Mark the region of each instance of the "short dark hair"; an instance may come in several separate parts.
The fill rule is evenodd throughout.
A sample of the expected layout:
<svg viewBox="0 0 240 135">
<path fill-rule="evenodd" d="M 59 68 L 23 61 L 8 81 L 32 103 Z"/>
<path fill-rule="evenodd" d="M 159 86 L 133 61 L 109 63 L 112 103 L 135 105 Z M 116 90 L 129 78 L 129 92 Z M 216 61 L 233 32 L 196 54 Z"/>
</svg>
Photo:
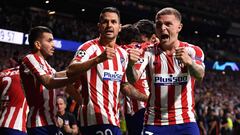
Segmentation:
<svg viewBox="0 0 240 135">
<path fill-rule="evenodd" d="M 176 9 L 171 7 L 167 7 L 165 8 L 164 8 L 159 11 L 158 12 L 155 17 L 156 20 L 160 15 L 173 15 L 181 22 L 182 21 L 182 17 L 180 12 Z"/>
<path fill-rule="evenodd" d="M 67 101 L 66 97 L 61 95 L 62 96 L 57 96 L 56 101 L 59 99 L 62 99 L 67 106 Z"/>
<path fill-rule="evenodd" d="M 37 26 L 33 28 L 32 28 L 29 33 L 29 37 L 28 38 L 29 44 L 32 50 L 34 47 L 34 43 L 37 39 L 41 37 L 44 32 L 50 33 L 54 33 L 47 27 L 43 26 Z"/>
<path fill-rule="evenodd" d="M 139 20 L 136 24 L 135 22 L 135 27 L 137 27 L 140 33 L 140 34 L 144 35 L 148 38 L 150 39 L 151 38 L 154 33 L 155 35 L 155 24 L 153 23 L 154 22 L 147 19 L 141 19 L 143 20 Z"/>
<path fill-rule="evenodd" d="M 102 18 L 102 14 L 103 14 L 107 12 L 112 12 L 117 14 L 119 19 L 119 23 L 120 21 L 120 13 L 118 9 L 114 7 L 105 7 L 101 12 L 99 18 L 99 22 L 101 22 Z"/>
<path fill-rule="evenodd" d="M 121 30 L 118 36 L 119 38 L 120 43 L 123 44 L 129 44 L 133 42 L 141 42 L 140 33 L 138 29 L 131 24 L 125 24 L 127 25 L 123 25 Z"/>
</svg>

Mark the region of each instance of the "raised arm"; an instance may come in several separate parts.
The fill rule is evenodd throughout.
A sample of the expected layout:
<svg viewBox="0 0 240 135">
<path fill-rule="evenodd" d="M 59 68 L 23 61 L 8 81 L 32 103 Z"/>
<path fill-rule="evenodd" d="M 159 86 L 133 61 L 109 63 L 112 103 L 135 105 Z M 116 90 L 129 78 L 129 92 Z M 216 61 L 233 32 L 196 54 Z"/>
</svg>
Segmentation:
<svg viewBox="0 0 240 135">
<path fill-rule="evenodd" d="M 127 74 L 126 73 L 129 82 L 132 84 L 137 81 L 140 77 L 140 73 L 136 70 L 134 64 L 135 66 L 135 64 L 140 58 L 140 54 L 141 56 L 142 51 L 138 49 L 130 49 L 128 50 L 129 56 L 129 61 L 126 72 Z"/>
<path fill-rule="evenodd" d="M 191 75 L 195 77 L 197 80 L 201 81 L 203 78 L 205 73 L 204 69 L 201 65 L 197 64 L 192 60 L 191 64 L 188 65 L 189 69 Z"/>
<path fill-rule="evenodd" d="M 60 88 L 61 87 L 65 86 L 70 83 L 73 82 L 76 76 L 72 77 L 73 78 L 68 78 L 66 75 L 66 71 L 56 72 L 55 72 L 53 68 L 51 69 L 49 67 L 49 71 L 51 70 L 51 73 L 50 73 L 46 71 L 39 65 L 42 65 L 37 63 L 39 63 L 35 58 L 34 60 L 33 56 L 29 56 L 24 59 L 23 64 L 20 69 L 22 69 L 21 71 L 27 72 L 25 73 L 28 74 L 34 74 L 34 78 L 36 79 L 43 85 L 48 89 Z M 32 64 L 35 63 L 34 65 Z"/>
<path fill-rule="evenodd" d="M 200 57 L 198 58 L 199 60 L 193 60 L 187 51 L 188 50 L 184 47 L 180 47 L 176 49 L 176 59 L 178 59 L 181 64 L 179 65 L 182 66 L 187 66 L 189 70 L 191 76 L 193 76 L 197 80 L 201 81 L 203 78 L 205 73 L 205 69 L 203 64 L 203 60 L 201 60 L 202 59 L 200 58 L 204 56 L 194 56 L 196 57 Z M 198 61 L 200 60 L 200 62 L 198 64 L 197 61 Z M 201 52 L 201 50 L 196 50 L 199 51 Z"/>
<path fill-rule="evenodd" d="M 49 89 L 58 88 L 65 86 L 70 83 L 74 82 L 74 79 L 73 78 L 69 78 L 65 76 L 59 77 L 52 76 L 48 74 L 43 74 L 45 75 L 37 76 L 38 81 L 39 79 L 40 81 L 45 87 Z"/>
<path fill-rule="evenodd" d="M 71 64 L 69 66 L 67 70 L 67 76 L 70 77 L 75 75 L 76 74 L 84 73 L 85 72 L 91 68 L 104 61 L 108 59 L 112 59 L 115 55 L 115 50 L 113 48 L 107 47 L 105 47 L 107 48 L 103 51 L 101 55 L 95 57 L 83 62 L 79 62 L 75 60 L 73 60 Z"/>
</svg>

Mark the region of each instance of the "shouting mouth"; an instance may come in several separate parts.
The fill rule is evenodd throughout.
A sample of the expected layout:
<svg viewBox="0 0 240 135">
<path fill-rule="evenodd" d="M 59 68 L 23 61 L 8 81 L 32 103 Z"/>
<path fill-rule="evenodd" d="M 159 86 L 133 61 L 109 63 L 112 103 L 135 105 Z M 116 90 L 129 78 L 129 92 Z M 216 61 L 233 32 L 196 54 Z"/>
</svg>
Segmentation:
<svg viewBox="0 0 240 135">
<path fill-rule="evenodd" d="M 106 30 L 105 33 L 108 34 L 112 34 L 113 32 L 113 30 Z"/>
<path fill-rule="evenodd" d="M 160 38 L 162 41 L 169 39 L 169 35 L 167 34 L 162 34 Z"/>
</svg>

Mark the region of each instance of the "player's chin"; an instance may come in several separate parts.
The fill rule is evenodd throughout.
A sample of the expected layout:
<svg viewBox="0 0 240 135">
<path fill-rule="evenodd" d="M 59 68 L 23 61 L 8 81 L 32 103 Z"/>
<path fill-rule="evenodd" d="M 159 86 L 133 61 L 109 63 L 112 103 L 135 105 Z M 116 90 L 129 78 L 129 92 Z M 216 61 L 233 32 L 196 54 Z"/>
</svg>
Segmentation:
<svg viewBox="0 0 240 135">
<path fill-rule="evenodd" d="M 112 40 L 116 38 L 116 36 L 112 35 L 106 35 L 106 38 L 110 40 Z"/>
<path fill-rule="evenodd" d="M 54 52 L 49 52 L 49 54 L 48 52 L 49 56 L 53 56 Z"/>
</svg>

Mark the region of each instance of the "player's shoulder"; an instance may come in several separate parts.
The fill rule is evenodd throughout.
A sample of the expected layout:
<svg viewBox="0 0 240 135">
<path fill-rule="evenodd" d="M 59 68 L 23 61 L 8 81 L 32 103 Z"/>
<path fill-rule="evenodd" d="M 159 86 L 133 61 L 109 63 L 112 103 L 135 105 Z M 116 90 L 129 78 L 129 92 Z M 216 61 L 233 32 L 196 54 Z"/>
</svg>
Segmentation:
<svg viewBox="0 0 240 135">
<path fill-rule="evenodd" d="M 154 47 L 154 44 L 150 42 L 144 42 L 140 44 L 142 50 L 143 49 L 146 50 L 144 49 L 149 49 Z"/>
<path fill-rule="evenodd" d="M 198 50 L 202 51 L 202 50 L 198 45 L 187 42 L 180 41 L 180 45 L 183 46 L 189 47 L 195 49 L 193 50 Z"/>
<path fill-rule="evenodd" d="M 121 45 L 116 45 L 119 47 L 124 48 L 122 49 L 127 50 L 132 48 L 134 47 L 130 44 L 123 44 Z"/>
<path fill-rule="evenodd" d="M 128 48 L 132 48 L 130 46 L 126 45 L 119 45 L 117 44 L 116 43 L 115 48 L 126 51 Z"/>
<path fill-rule="evenodd" d="M 23 60 L 24 63 L 27 59 L 27 62 L 29 58 L 30 59 L 34 57 L 38 57 L 38 55 L 34 55 L 33 53 L 28 53 L 30 54 L 25 55 L 22 60 Z"/>
<path fill-rule="evenodd" d="M 79 46 L 78 50 L 82 49 L 80 50 L 86 50 L 90 48 L 91 47 L 97 46 L 98 44 L 98 39 L 94 39 L 87 41 L 81 45 Z"/>
<path fill-rule="evenodd" d="M 25 55 L 22 60 L 24 61 L 25 60 L 32 56 L 32 54 L 30 52 L 29 54 Z"/>
<path fill-rule="evenodd" d="M 180 48 L 181 46 L 188 47 L 193 47 L 198 45 L 194 44 L 184 41 L 180 41 Z"/>
<path fill-rule="evenodd" d="M 10 72 L 10 69 L 5 69 L 1 71 L 0 74 L 0 78 L 2 78 L 6 76 L 7 76 L 8 72 Z"/>
<path fill-rule="evenodd" d="M 0 72 L 0 78 L 8 76 L 17 75 L 19 74 L 19 66 L 16 67 L 5 69 L 4 70 Z"/>
<path fill-rule="evenodd" d="M 122 53 L 126 55 L 128 54 L 127 51 L 129 48 L 132 48 L 127 46 L 128 45 L 121 46 L 123 45 L 120 46 L 116 44 L 116 48 Z"/>
<path fill-rule="evenodd" d="M 154 54 L 158 52 L 157 50 L 160 50 L 158 49 L 159 47 L 159 45 L 157 44 L 148 44 L 147 46 L 145 45 L 144 49 L 143 47 L 144 53 L 149 54 L 147 53 Z"/>
<path fill-rule="evenodd" d="M 47 64 L 47 61 L 42 57 L 36 53 L 30 53 L 26 55 L 22 60 L 22 62 L 21 66 L 22 64 L 27 65 L 25 64 L 29 65 L 29 64 L 34 66 L 35 65 L 37 64 L 35 63 L 41 63 L 46 62 Z"/>
</svg>

